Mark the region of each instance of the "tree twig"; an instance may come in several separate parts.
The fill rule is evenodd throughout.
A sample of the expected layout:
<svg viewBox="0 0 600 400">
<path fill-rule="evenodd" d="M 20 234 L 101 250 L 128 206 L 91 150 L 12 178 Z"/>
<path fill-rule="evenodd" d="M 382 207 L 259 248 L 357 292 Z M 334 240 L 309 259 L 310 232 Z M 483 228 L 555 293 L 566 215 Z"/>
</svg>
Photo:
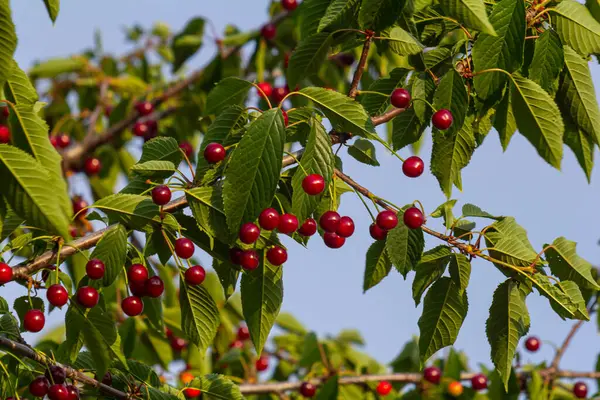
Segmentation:
<svg viewBox="0 0 600 400">
<path fill-rule="evenodd" d="M 365 69 L 369 52 L 372 41 L 372 35 L 369 35 L 365 40 L 359 61 L 359 62 L 355 71 L 351 85 L 348 94 L 349 97 L 354 98 L 357 96 L 358 90 L 358 86 L 362 77 L 363 73 Z"/>
</svg>

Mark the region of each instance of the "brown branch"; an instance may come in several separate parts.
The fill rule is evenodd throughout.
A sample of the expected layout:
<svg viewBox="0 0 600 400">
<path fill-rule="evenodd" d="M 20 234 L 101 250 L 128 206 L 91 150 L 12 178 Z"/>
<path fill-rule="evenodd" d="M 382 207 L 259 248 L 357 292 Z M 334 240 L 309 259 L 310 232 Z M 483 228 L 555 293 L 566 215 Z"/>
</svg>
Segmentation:
<svg viewBox="0 0 600 400">
<path fill-rule="evenodd" d="M 372 117 L 371 119 L 374 125 L 377 126 L 382 124 L 388 122 L 405 111 L 405 109 L 399 108 L 394 108 L 381 115 Z"/>
<path fill-rule="evenodd" d="M 362 77 L 363 73 L 365 69 L 369 52 L 372 41 L 373 40 L 372 35 L 366 37 L 360 59 L 354 74 L 350 89 L 349 88 L 348 96 L 352 98 L 356 97 L 358 93 L 358 86 Z"/>
<path fill-rule="evenodd" d="M 22 344 L 0 336 L 0 347 L 5 348 L 13 354 L 31 359 L 45 366 L 52 365 L 56 365 L 66 370 L 67 377 L 96 388 L 101 392 L 111 397 L 122 399 L 127 399 L 129 398 L 128 394 L 112 387 L 104 384 L 76 370 L 69 366 L 58 363 L 40 352 L 37 352 L 26 344 Z"/>
</svg>

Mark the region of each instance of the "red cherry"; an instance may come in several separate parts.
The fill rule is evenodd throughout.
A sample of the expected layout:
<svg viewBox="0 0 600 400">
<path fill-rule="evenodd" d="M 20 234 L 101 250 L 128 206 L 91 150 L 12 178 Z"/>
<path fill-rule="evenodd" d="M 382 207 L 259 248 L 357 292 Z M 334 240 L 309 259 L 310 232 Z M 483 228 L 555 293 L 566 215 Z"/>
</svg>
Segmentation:
<svg viewBox="0 0 600 400">
<path fill-rule="evenodd" d="M 48 288 L 47 293 L 47 298 L 50 304 L 56 307 L 61 307 L 65 305 L 68 301 L 69 297 L 67 290 L 63 286 L 59 284 L 53 284 Z"/>
<path fill-rule="evenodd" d="M 288 11 L 292 11 L 296 9 L 298 5 L 297 2 L 297 0 L 281 0 L 281 4 L 284 9 Z"/>
<path fill-rule="evenodd" d="M 71 142 L 71 139 L 69 135 L 63 133 L 58 136 L 57 137 L 57 146 L 60 148 L 65 148 L 69 146 Z"/>
<path fill-rule="evenodd" d="M 257 252 L 253 250 L 245 250 L 242 255 L 240 264 L 244 269 L 249 270 L 253 270 L 257 268 L 259 264 L 259 258 Z"/>
<path fill-rule="evenodd" d="M 135 106 L 135 108 L 140 115 L 142 116 L 146 116 L 150 114 L 154 111 L 154 107 L 152 103 L 147 101 L 143 101 L 145 102 L 138 102 Z"/>
<path fill-rule="evenodd" d="M 396 213 L 392 211 L 388 210 L 383 210 L 377 215 L 376 219 L 376 223 L 378 227 L 384 230 L 390 230 L 396 227 L 398 223 L 398 218 Z"/>
<path fill-rule="evenodd" d="M 326 232 L 335 232 L 339 224 L 341 218 L 339 214 L 335 211 L 330 210 L 325 212 L 320 218 L 319 223 L 321 228 Z"/>
<path fill-rule="evenodd" d="M 240 265 L 242 256 L 243 254 L 243 250 L 239 248 L 235 247 L 236 248 L 231 248 L 229 251 L 230 261 L 235 265 Z"/>
<path fill-rule="evenodd" d="M 132 264 L 128 270 L 127 275 L 129 282 L 132 282 L 144 284 L 148 278 L 148 271 L 144 265 L 140 264 Z"/>
<path fill-rule="evenodd" d="M 471 385 L 473 390 L 477 391 L 484 390 L 487 388 L 488 382 L 487 377 L 483 374 L 477 374 L 471 378 Z"/>
<path fill-rule="evenodd" d="M 113 110 L 113 107 L 110 105 L 106 105 L 104 109 L 104 113 L 105 117 L 109 118 Z"/>
<path fill-rule="evenodd" d="M 43 312 L 40 310 L 33 309 L 26 312 L 24 316 L 23 325 L 25 329 L 30 332 L 37 332 L 41 331 L 44 327 L 45 323 L 45 318 Z"/>
<path fill-rule="evenodd" d="M 167 204 L 171 199 L 171 190 L 165 185 L 160 185 L 156 187 L 151 191 L 151 195 L 154 203 L 160 206 Z"/>
<path fill-rule="evenodd" d="M 284 125 L 287 127 L 289 123 L 289 118 L 288 113 L 284 110 L 282 110 L 282 113 L 284 121 Z"/>
<path fill-rule="evenodd" d="M 432 117 L 432 123 L 434 127 L 440 130 L 446 130 L 451 127 L 453 122 L 453 118 L 452 114 L 449 110 L 445 109 L 441 109 L 434 113 Z"/>
<path fill-rule="evenodd" d="M 276 27 L 273 23 L 268 23 L 261 28 L 261 35 L 265 40 L 269 41 L 275 38 L 277 32 Z"/>
<path fill-rule="evenodd" d="M 280 87 L 274 88 L 272 97 L 275 103 L 278 104 L 282 102 L 283 100 L 290 92 L 289 88 L 286 86 L 282 86 L 284 87 Z"/>
<path fill-rule="evenodd" d="M 50 136 L 49 141 L 50 139 L 50 142 L 54 148 L 58 148 L 58 140 L 56 136 Z"/>
<path fill-rule="evenodd" d="M 65 369 L 59 366 L 55 365 L 51 365 L 45 373 L 45 377 L 50 381 L 48 382 L 52 382 L 55 384 L 62 384 L 65 382 L 66 378 L 66 373 Z"/>
<path fill-rule="evenodd" d="M 7 106 L 2 106 L 0 109 L 0 113 L 1 117 L 6 119 L 7 118 L 10 116 L 10 108 Z"/>
<path fill-rule="evenodd" d="M 237 340 L 244 341 L 250 339 L 250 335 L 249 330 L 246 326 L 242 326 L 238 329 L 237 336 Z"/>
<path fill-rule="evenodd" d="M 345 243 L 345 238 L 340 236 L 336 233 L 332 232 L 326 232 L 323 236 L 324 242 L 326 246 L 333 249 L 337 249 L 342 247 Z"/>
<path fill-rule="evenodd" d="M 387 230 L 384 230 L 379 227 L 376 223 L 372 223 L 369 228 L 369 231 L 372 238 L 376 240 L 384 240 L 387 236 Z"/>
<path fill-rule="evenodd" d="M 149 297 L 156 298 L 160 297 L 164 291 L 164 284 L 162 280 L 159 276 L 154 276 L 145 281 L 145 292 Z"/>
<path fill-rule="evenodd" d="M 316 174 L 312 174 L 307 176 L 303 180 L 302 185 L 304 192 L 310 195 L 317 195 L 323 192 L 325 185 L 325 181 L 322 175 Z"/>
<path fill-rule="evenodd" d="M 393 106 L 397 108 L 406 108 L 410 105 L 411 99 L 411 95 L 406 89 L 402 88 L 396 88 L 392 93 L 390 99 Z"/>
<path fill-rule="evenodd" d="M 415 207 L 412 207 L 407 209 L 404 213 L 403 219 L 404 223 L 407 227 L 411 229 L 415 229 L 420 228 L 423 224 L 425 220 L 421 210 Z"/>
<path fill-rule="evenodd" d="M 525 345 L 526 349 L 530 352 L 536 352 L 539 350 L 541 343 L 539 339 L 535 336 L 531 336 L 526 339 Z"/>
<path fill-rule="evenodd" d="M 67 385 L 66 388 L 68 392 L 68 400 L 79 400 L 80 396 L 79 389 L 74 385 Z"/>
<path fill-rule="evenodd" d="M 150 130 L 148 126 L 145 122 L 141 122 L 139 121 L 134 124 L 133 129 L 133 134 L 136 136 L 140 137 L 144 137 Z"/>
<path fill-rule="evenodd" d="M 226 151 L 224 147 L 219 143 L 211 143 L 206 146 L 204 153 L 204 157 L 207 162 L 211 164 L 215 164 L 220 162 L 224 159 L 226 155 Z"/>
<path fill-rule="evenodd" d="M 576 398 L 585 398 L 587 397 L 588 389 L 587 385 L 583 382 L 579 381 L 574 384 L 573 389 L 573 393 Z"/>
<path fill-rule="evenodd" d="M 203 267 L 199 265 L 195 265 L 187 269 L 185 273 L 185 279 L 186 283 L 193 286 L 202 284 L 205 278 L 206 273 Z"/>
<path fill-rule="evenodd" d="M 343 67 L 347 67 L 352 66 L 355 60 L 355 58 L 352 54 L 348 53 L 340 53 L 336 55 L 335 59 L 339 65 Z"/>
<path fill-rule="evenodd" d="M 139 282 L 129 281 L 129 287 L 132 294 L 138 297 L 143 297 L 147 295 L 146 288 L 146 281 Z"/>
<path fill-rule="evenodd" d="M 415 156 L 411 156 L 404 161 L 402 168 L 404 175 L 411 178 L 415 178 L 420 176 L 424 170 L 424 164 L 423 160 L 419 157 Z"/>
<path fill-rule="evenodd" d="M 13 277 L 13 271 L 11 267 L 5 263 L 0 262 L 0 285 L 2 285 L 11 281 Z"/>
<path fill-rule="evenodd" d="M 235 348 L 238 349 L 242 349 L 244 346 L 243 342 L 239 339 L 232 342 L 229 347 L 231 349 Z"/>
<path fill-rule="evenodd" d="M 316 221 L 312 218 L 307 218 L 302 225 L 298 230 L 298 232 L 300 235 L 309 237 L 315 234 L 317 230 L 317 225 Z"/>
<path fill-rule="evenodd" d="M 123 311 L 126 315 L 131 316 L 135 316 L 140 315 L 143 311 L 144 306 L 142 301 L 139 297 L 135 296 L 129 296 L 122 300 L 121 305 Z"/>
<path fill-rule="evenodd" d="M 98 292 L 95 288 L 87 286 L 82 286 L 84 287 L 79 288 L 76 295 L 78 303 L 82 306 L 86 308 L 92 308 L 97 305 L 99 300 L 99 296 Z"/>
<path fill-rule="evenodd" d="M 273 89 L 272 85 L 270 83 L 266 82 L 261 82 L 257 84 L 257 85 L 260 90 L 257 90 L 258 95 L 262 97 L 267 96 L 265 97 L 269 97 L 272 95 Z"/>
<path fill-rule="evenodd" d="M 175 251 L 178 257 L 184 259 L 188 259 L 192 257 L 194 253 L 194 245 L 192 241 L 186 238 L 180 238 L 175 241 Z"/>
<path fill-rule="evenodd" d="M 5 144 L 6 144 L 10 143 L 11 139 L 11 133 L 9 127 L 4 125 L 0 125 L 0 143 Z"/>
<path fill-rule="evenodd" d="M 108 370 L 103 377 L 101 381 L 101 383 L 106 384 L 104 385 L 111 386 L 112 384 L 112 375 Z M 98 380 L 98 378 L 96 374 L 94 378 L 96 380 Z"/>
<path fill-rule="evenodd" d="M 435 384 L 439 384 L 439 383 L 441 379 L 441 370 L 437 367 L 433 366 L 432 366 L 425 368 L 423 372 L 423 378 L 428 382 Z"/>
<path fill-rule="evenodd" d="M 268 357 L 264 356 L 262 356 L 256 360 L 255 365 L 257 371 L 260 372 L 267 370 L 269 366 L 269 361 Z"/>
<path fill-rule="evenodd" d="M 239 233 L 239 240 L 246 244 L 251 244 L 255 242 L 259 238 L 260 234 L 260 228 L 256 224 L 252 223 L 246 223 L 241 226 Z"/>
<path fill-rule="evenodd" d="M 194 151 L 193 146 L 187 141 L 183 141 L 179 144 L 179 148 L 182 149 L 185 154 L 186 157 L 190 158 L 192 155 Z"/>
<path fill-rule="evenodd" d="M 105 273 L 105 267 L 104 263 L 100 260 L 96 259 L 92 259 L 86 263 L 86 273 L 89 278 L 95 280 L 102 279 Z"/>
<path fill-rule="evenodd" d="M 170 342 L 171 346 L 172 349 L 176 351 L 182 351 L 187 346 L 187 342 L 185 339 L 181 338 L 173 337 Z"/>
<path fill-rule="evenodd" d="M 316 389 L 315 385 L 314 385 L 309 382 L 303 382 L 300 387 L 300 391 L 299 389 L 301 395 L 308 398 L 312 398 L 315 394 L 316 393 Z"/>
<path fill-rule="evenodd" d="M 200 396 L 201 392 L 201 390 L 197 388 L 186 388 L 184 391 L 186 398 L 192 398 Z"/>
<path fill-rule="evenodd" d="M 297 230 L 299 225 L 298 220 L 296 216 L 290 213 L 285 214 L 281 215 L 278 227 L 278 232 L 285 234 L 291 234 Z"/>
<path fill-rule="evenodd" d="M 382 396 L 387 396 L 392 390 L 392 386 L 390 382 L 386 381 L 380 381 L 376 389 L 378 394 Z"/>
<path fill-rule="evenodd" d="M 75 196 L 72 200 L 72 206 L 74 215 L 75 214 L 79 217 L 84 217 L 87 213 L 87 211 L 88 203 L 80 197 L 79 196 Z"/>
<path fill-rule="evenodd" d="M 347 216 L 344 216 L 340 218 L 340 220 L 338 226 L 336 230 L 337 235 L 338 235 L 344 238 L 345 238 L 351 237 L 355 230 L 355 226 L 353 221 L 351 217 Z"/>
<path fill-rule="evenodd" d="M 31 382 L 29 386 L 29 390 L 32 395 L 36 397 L 44 397 L 48 392 L 49 387 L 49 383 L 46 377 L 42 376 L 39 376 Z"/>
<path fill-rule="evenodd" d="M 84 169 L 85 173 L 89 176 L 97 175 L 100 171 L 102 166 L 100 161 L 98 158 L 92 157 L 87 159 L 86 160 L 84 164 Z"/>
<path fill-rule="evenodd" d="M 279 266 L 283 264 L 287 261 L 288 257 L 287 252 L 284 248 L 278 246 L 274 246 L 267 251 L 267 259 L 271 264 L 275 266 Z"/>
<path fill-rule="evenodd" d="M 263 210 L 259 216 L 259 224 L 262 229 L 269 231 L 276 229 L 279 223 L 280 217 L 278 212 L 273 208 L 268 208 Z"/>
</svg>

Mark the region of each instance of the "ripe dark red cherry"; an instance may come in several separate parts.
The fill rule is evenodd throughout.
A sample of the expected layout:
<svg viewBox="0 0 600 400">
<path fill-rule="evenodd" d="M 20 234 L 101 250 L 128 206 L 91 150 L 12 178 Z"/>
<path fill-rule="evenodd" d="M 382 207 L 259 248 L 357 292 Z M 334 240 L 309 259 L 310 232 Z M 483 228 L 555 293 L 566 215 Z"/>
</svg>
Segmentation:
<svg viewBox="0 0 600 400">
<path fill-rule="evenodd" d="M 257 84 L 257 85 L 260 90 L 257 90 L 258 95 L 262 97 L 264 96 L 269 97 L 272 95 L 273 89 L 272 85 L 270 83 L 266 82 L 261 82 Z"/>
<path fill-rule="evenodd" d="M 260 234 L 260 228 L 256 224 L 252 223 L 245 223 L 240 227 L 239 236 L 240 241 L 246 244 L 251 244 L 255 242 L 259 238 Z"/>
<path fill-rule="evenodd" d="M 404 223 L 407 227 L 411 229 L 415 229 L 420 228 L 423 224 L 425 220 L 421 210 L 415 207 L 412 207 L 407 209 L 404 213 L 403 219 Z"/>
<path fill-rule="evenodd" d="M 145 292 L 149 297 L 156 298 L 160 297 L 164 291 L 164 283 L 159 276 L 154 276 L 145 281 Z"/>
<path fill-rule="evenodd" d="M 154 107 L 151 102 L 145 101 L 143 102 L 138 102 L 135 106 L 136 109 L 138 113 L 142 116 L 146 116 L 150 114 L 154 111 Z"/>
<path fill-rule="evenodd" d="M 383 230 L 390 230 L 396 227 L 398 223 L 398 218 L 396 213 L 392 211 L 388 210 L 383 210 L 378 214 L 376 218 L 376 222 L 377 226 Z"/>
<path fill-rule="evenodd" d="M 66 387 L 68 394 L 68 400 L 79 400 L 80 396 L 80 393 L 78 388 L 74 385 L 68 385 Z"/>
<path fill-rule="evenodd" d="M 192 257 L 194 253 L 194 245 L 192 241 L 186 238 L 180 238 L 175 241 L 175 251 L 178 257 L 184 259 L 188 259 Z"/>
<path fill-rule="evenodd" d="M 434 127 L 440 130 L 446 130 L 451 127 L 453 122 L 453 118 L 452 114 L 449 110 L 445 109 L 441 109 L 434 113 L 432 117 L 432 123 Z"/>
<path fill-rule="evenodd" d="M 243 341 L 238 339 L 232 342 L 229 347 L 231 349 L 235 348 L 238 349 L 242 349 L 244 346 Z"/>
<path fill-rule="evenodd" d="M 201 285 L 205 278 L 206 273 L 203 267 L 199 265 L 195 265 L 187 269 L 185 273 L 185 280 L 187 284 L 192 285 Z"/>
<path fill-rule="evenodd" d="M 240 264 L 242 268 L 246 269 L 247 270 L 253 270 L 257 268 L 259 264 L 259 258 L 257 252 L 253 250 L 245 250 L 242 255 Z"/>
<path fill-rule="evenodd" d="M 274 246 L 267 251 L 267 259 L 271 264 L 275 266 L 279 266 L 283 264 L 287 261 L 288 257 L 287 252 L 284 248 L 278 246 Z"/>
<path fill-rule="evenodd" d="M 322 175 L 316 174 L 310 174 L 303 179 L 302 185 L 304 192 L 310 195 L 317 195 L 323 192 L 325 185 L 325 181 Z"/>
<path fill-rule="evenodd" d="M 304 222 L 300 227 L 298 230 L 298 232 L 300 235 L 309 237 L 315 234 L 317 230 L 317 225 L 316 221 L 312 218 L 307 218 Z"/>
<path fill-rule="evenodd" d="M 274 24 L 268 23 L 261 28 L 261 35 L 265 40 L 269 41 L 275 38 L 277 32 L 276 27 Z"/>
<path fill-rule="evenodd" d="M 428 367 L 426 367 L 423 372 L 423 378 L 428 382 L 435 384 L 439 384 L 439 383 L 441 379 L 441 371 L 438 367 L 432 366 Z"/>
<path fill-rule="evenodd" d="M 129 281 L 129 287 L 132 294 L 141 298 L 147 295 L 146 288 L 146 281 L 139 282 Z"/>
<path fill-rule="evenodd" d="M 186 398 L 193 398 L 197 397 L 201 394 L 201 390 L 197 388 L 187 388 L 184 390 L 184 394 Z"/>
<path fill-rule="evenodd" d="M 237 336 L 237 340 L 244 341 L 250 339 L 250 335 L 249 330 L 246 326 L 242 326 L 238 329 Z"/>
<path fill-rule="evenodd" d="M 385 240 L 388 231 L 386 230 L 381 229 L 376 223 L 372 223 L 369 228 L 369 231 L 372 238 L 376 240 Z"/>
<path fill-rule="evenodd" d="M 290 91 L 286 84 L 286 86 L 285 86 L 274 88 L 273 92 L 272 97 L 275 103 L 278 104 L 282 102 L 283 100 L 290 92 Z"/>
<path fill-rule="evenodd" d="M 86 308 L 92 308 L 97 305 L 99 300 L 99 296 L 98 292 L 95 288 L 87 286 L 82 286 L 84 287 L 79 288 L 76 295 L 78 303 L 82 306 Z"/>
<path fill-rule="evenodd" d="M 0 116 L 5 119 L 9 117 L 10 115 L 10 110 L 9 106 L 2 106 L 0 109 Z"/>
<path fill-rule="evenodd" d="M 69 135 L 63 133 L 57 136 L 57 146 L 60 148 L 65 148 L 69 146 L 71 142 L 71 139 Z"/>
<path fill-rule="evenodd" d="M 171 199 L 171 190 L 165 185 L 160 185 L 156 187 L 151 191 L 151 195 L 154 203 L 160 206 L 167 204 Z"/>
<path fill-rule="evenodd" d="M 241 263 L 241 259 L 243 254 L 243 250 L 239 248 L 235 247 L 236 248 L 231 248 L 229 251 L 230 261 L 235 265 L 240 265 Z"/>
<path fill-rule="evenodd" d="M 525 345 L 526 349 L 530 352 L 536 352 L 539 350 L 541 343 L 539 339 L 535 336 L 531 336 L 526 339 Z"/>
<path fill-rule="evenodd" d="M 341 218 L 339 214 L 335 211 L 330 210 L 325 212 L 320 218 L 319 223 L 321 228 L 326 232 L 335 232 L 339 224 Z"/>
<path fill-rule="evenodd" d="M 261 356 L 256 360 L 255 365 L 257 371 L 260 372 L 267 370 L 269 366 L 269 361 L 268 357 L 264 356 Z"/>
<path fill-rule="evenodd" d="M 148 271 L 144 265 L 140 264 L 132 264 L 128 270 L 127 275 L 129 282 L 141 283 L 145 284 L 145 282 L 148 278 Z"/>
<path fill-rule="evenodd" d="M 289 123 L 289 118 L 288 113 L 284 110 L 282 110 L 282 113 L 284 121 L 284 125 L 287 127 Z"/>
<path fill-rule="evenodd" d="M 351 237 L 355 230 L 355 226 L 353 221 L 351 217 L 347 216 L 344 216 L 340 218 L 340 219 L 336 232 L 338 235 L 344 238 L 345 238 Z"/>
<path fill-rule="evenodd" d="M 326 232 L 323 236 L 324 242 L 326 246 L 333 249 L 337 249 L 342 247 L 345 243 L 345 238 L 340 236 L 336 233 L 332 232 Z"/>
<path fill-rule="evenodd" d="M 424 169 L 424 162 L 420 157 L 416 156 L 411 156 L 404 161 L 402 168 L 404 175 L 408 177 L 413 178 L 419 177 L 423 173 Z"/>
<path fill-rule="evenodd" d="M 300 387 L 300 394 L 305 397 L 310 398 L 314 397 L 315 393 L 316 393 L 316 389 L 315 385 L 314 385 L 309 382 L 303 382 Z"/>
<path fill-rule="evenodd" d="M 187 346 L 187 342 L 185 339 L 176 337 L 172 337 L 170 341 L 171 347 L 174 351 L 182 351 Z"/>
<path fill-rule="evenodd" d="M 56 136 L 50 136 L 49 141 L 50 139 L 50 142 L 54 148 L 58 148 L 58 140 Z"/>
<path fill-rule="evenodd" d="M 292 11 L 296 9 L 298 5 L 297 0 L 281 0 L 281 4 L 284 9 L 288 11 Z"/>
<path fill-rule="evenodd" d="M 31 382 L 29 386 L 29 390 L 32 395 L 36 397 L 44 397 L 48 392 L 49 387 L 49 383 L 46 377 L 42 376 L 38 376 Z"/>
<path fill-rule="evenodd" d="M 150 130 L 148 125 L 144 122 L 139 121 L 134 124 L 133 129 L 133 133 L 135 136 L 142 137 L 149 133 Z"/>
<path fill-rule="evenodd" d="M 392 105 L 397 108 L 406 108 L 410 105 L 411 99 L 411 95 L 406 89 L 402 88 L 397 88 L 392 92 L 390 100 Z"/>
<path fill-rule="evenodd" d="M 6 144 L 10 143 L 11 139 L 11 135 L 9 127 L 4 125 L 0 125 L 0 143 L 5 144 Z"/>
<path fill-rule="evenodd" d="M 279 214 L 276 209 L 270 208 L 266 208 L 268 209 L 263 210 L 259 216 L 259 224 L 261 229 L 269 231 L 276 229 L 279 223 L 280 218 Z"/>
<path fill-rule="evenodd" d="M 104 385 L 111 386 L 112 384 L 112 374 L 108 371 L 107 371 L 102 378 L 101 383 L 106 384 Z M 98 378 L 96 374 L 94 378 L 94 379 L 98 380 Z"/>
<path fill-rule="evenodd" d="M 382 396 L 387 396 L 392 390 L 392 386 L 390 382 L 386 381 L 380 381 L 376 389 L 378 394 Z"/>
<path fill-rule="evenodd" d="M 296 216 L 290 213 L 287 213 L 280 216 L 280 219 L 278 227 L 278 232 L 285 234 L 291 234 L 297 230 L 299 225 L 298 220 Z"/>
<path fill-rule="evenodd" d="M 26 312 L 24 316 L 23 325 L 25 329 L 30 332 L 38 332 L 42 330 L 45 324 L 45 318 L 43 312 L 39 310 L 34 309 Z"/>
<path fill-rule="evenodd" d="M 79 196 L 75 196 L 72 200 L 72 206 L 74 215 L 75 214 L 79 217 L 84 217 L 87 213 L 86 207 L 88 207 L 88 203 Z"/>
<path fill-rule="evenodd" d="M 65 305 L 68 301 L 69 297 L 67 290 L 63 286 L 59 284 L 53 284 L 48 288 L 47 293 L 47 298 L 50 304 L 56 307 L 61 307 Z"/>
<path fill-rule="evenodd" d="M 51 365 L 45 373 L 45 377 L 50 381 L 48 382 L 52 382 L 55 384 L 62 384 L 65 382 L 66 378 L 66 373 L 65 369 L 59 366 L 55 365 Z"/>
<path fill-rule="evenodd" d="M 142 301 L 139 297 L 135 296 L 129 296 L 122 300 L 121 305 L 123 311 L 126 315 L 131 316 L 135 316 L 140 315 L 143 311 L 144 306 Z"/>
<path fill-rule="evenodd" d="M 574 384 L 573 389 L 573 393 L 576 398 L 585 398 L 587 397 L 588 389 L 587 385 L 583 382 L 579 381 Z"/>
<path fill-rule="evenodd" d="M 102 166 L 100 161 L 98 158 L 92 157 L 87 159 L 86 160 L 84 164 L 84 169 L 85 173 L 89 176 L 97 175 L 100 171 Z"/>
<path fill-rule="evenodd" d="M 102 279 L 105 273 L 105 266 L 103 262 L 98 259 L 92 259 L 87 262 L 86 267 L 86 273 L 89 278 L 95 280 Z"/>
<path fill-rule="evenodd" d="M 473 390 L 477 391 L 484 390 L 487 388 L 488 382 L 487 377 L 483 374 L 477 374 L 471 378 L 471 385 Z"/>
<path fill-rule="evenodd" d="M 219 143 L 211 143 L 206 146 L 204 153 L 204 157 L 207 162 L 211 164 L 215 164 L 221 162 L 225 158 L 226 154 L 225 148 Z"/>
<path fill-rule="evenodd" d="M 179 144 L 179 148 L 182 149 L 186 157 L 190 158 L 192 155 L 194 150 L 192 144 L 187 141 L 183 141 Z"/>
<path fill-rule="evenodd" d="M 11 281 L 13 277 L 13 271 L 11 267 L 5 263 L 0 263 L 0 285 L 2 285 Z"/>
</svg>

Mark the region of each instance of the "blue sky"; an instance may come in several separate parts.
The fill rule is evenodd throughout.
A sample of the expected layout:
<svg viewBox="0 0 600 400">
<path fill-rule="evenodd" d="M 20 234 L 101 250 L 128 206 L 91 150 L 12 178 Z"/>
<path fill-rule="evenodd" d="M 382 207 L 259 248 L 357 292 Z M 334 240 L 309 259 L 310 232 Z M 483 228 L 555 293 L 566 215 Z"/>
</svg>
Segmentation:
<svg viewBox="0 0 600 400">
<path fill-rule="evenodd" d="M 406 282 L 394 271 L 379 285 L 363 295 L 362 286 L 365 253 L 372 241 L 368 233 L 369 217 L 357 198 L 347 193 L 343 198 L 341 213 L 353 217 L 357 226 L 355 234 L 341 250 L 331 250 L 315 239 L 308 250 L 289 242 L 289 259 L 284 268 L 285 297 L 283 307 L 320 334 L 334 334 L 344 328 L 359 328 L 367 342 L 367 350 L 382 362 L 390 361 L 405 342 L 418 332 L 417 323 L 421 309 L 415 309 L 411 294 L 412 274 Z M 600 197 L 600 171 L 596 167 L 589 185 L 570 150 L 566 149 L 561 171 L 557 171 L 540 159 L 533 148 L 519 134 L 515 136 L 506 153 L 502 153 L 496 133 L 492 132 L 463 172 L 463 193 L 453 191 L 460 204 L 473 203 L 492 213 L 513 216 L 527 229 L 534 247 L 539 250 L 560 235 L 577 242 L 579 255 L 596 264 L 600 264 L 600 215 L 598 208 Z M 26 69 L 34 60 L 57 56 L 67 56 L 92 45 L 94 29 L 101 29 L 105 51 L 119 53 L 128 49 L 123 39 L 123 27 L 138 23 L 147 26 L 161 20 L 177 31 L 190 17 L 207 16 L 221 33 L 226 23 L 232 23 L 244 30 L 260 26 L 266 17 L 267 0 L 185 1 L 128 1 L 104 0 L 100 2 L 62 0 L 62 10 L 54 27 L 48 19 L 42 1 L 11 1 L 19 39 L 16 60 Z M 445 199 L 435 179 L 428 171 L 418 180 L 402 176 L 400 161 L 378 148 L 378 156 L 382 166 L 378 168 L 365 166 L 344 155 L 344 171 L 378 195 L 399 205 L 419 199 L 429 213 Z M 485 334 L 485 324 L 494 289 L 504 278 L 490 263 L 475 261 L 468 291 L 470 305 L 469 312 L 456 344 L 457 349 L 466 349 L 474 367 L 479 361 L 489 365 L 489 347 Z M 553 354 L 551 343 L 560 343 L 574 322 L 562 321 L 553 312 L 546 299 L 534 293 L 527 300 L 532 322 L 530 332 L 548 341 L 536 355 L 525 354 L 525 360 L 540 361 L 551 358 Z M 563 369 L 593 370 L 600 347 L 595 318 L 584 326 L 562 362 Z M 194 68 L 201 65 L 214 53 L 215 47 L 208 42 L 191 64 Z M 22 295 L 20 286 L 10 285 L 8 299 Z M 425 161 L 430 158 L 431 136 L 421 151 Z M 428 249 L 440 243 L 432 239 L 427 239 Z M 592 62 L 594 77 L 598 76 L 599 66 Z M 440 229 L 439 221 L 432 221 L 431 227 Z M 57 313 L 50 321 L 59 322 Z M 200 256 L 208 264 L 208 257 Z"/>
</svg>

